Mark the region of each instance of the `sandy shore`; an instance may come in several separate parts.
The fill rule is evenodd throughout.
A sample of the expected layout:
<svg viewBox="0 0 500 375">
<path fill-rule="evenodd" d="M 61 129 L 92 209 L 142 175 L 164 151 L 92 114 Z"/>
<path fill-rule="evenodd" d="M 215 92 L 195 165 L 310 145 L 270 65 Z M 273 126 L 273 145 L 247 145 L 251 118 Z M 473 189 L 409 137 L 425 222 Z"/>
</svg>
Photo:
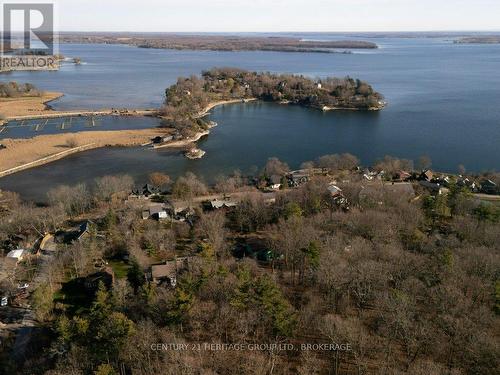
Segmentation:
<svg viewBox="0 0 500 375">
<path fill-rule="evenodd" d="M 48 103 L 61 97 L 63 94 L 55 92 L 45 92 L 42 96 L 36 97 L 5 98 L 0 98 L 0 115 L 6 118 L 10 118 L 18 116 L 43 115 L 51 112 L 51 109 L 47 105 Z"/>
<path fill-rule="evenodd" d="M 109 131 L 88 131 L 76 133 L 70 133 L 50 135 L 42 135 L 28 139 L 5 139 L 0 142 L 7 147 L 0 150 L 0 176 L 7 170 L 24 165 L 37 166 L 56 160 L 75 152 L 82 151 L 79 146 L 88 146 L 84 149 L 96 148 L 110 146 L 127 146 L 142 145 L 150 141 L 151 138 L 165 134 L 165 129 L 153 128 L 155 129 Z M 67 145 L 68 140 L 74 140 L 76 144 L 71 147 Z M 33 165 L 29 164 L 42 159 L 40 163 Z M 71 153 L 63 152 L 74 149 Z M 54 157 L 52 160 L 50 156 Z"/>
<path fill-rule="evenodd" d="M 211 110 L 218 106 L 228 104 L 232 104 L 245 102 L 245 103 L 254 101 L 258 100 L 255 98 L 251 98 L 249 99 L 243 99 L 245 100 L 239 99 L 227 100 L 214 102 L 210 103 L 205 109 L 196 116 L 198 118 L 206 116 L 210 111 Z"/>
</svg>

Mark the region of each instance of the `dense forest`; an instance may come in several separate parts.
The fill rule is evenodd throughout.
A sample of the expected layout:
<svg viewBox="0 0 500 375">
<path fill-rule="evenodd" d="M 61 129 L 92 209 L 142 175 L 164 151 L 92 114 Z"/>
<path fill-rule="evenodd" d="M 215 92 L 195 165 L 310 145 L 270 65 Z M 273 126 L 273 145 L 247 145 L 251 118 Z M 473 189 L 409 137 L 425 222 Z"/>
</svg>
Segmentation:
<svg viewBox="0 0 500 375">
<path fill-rule="evenodd" d="M 6 83 L 0 82 L 0 98 L 14 98 L 24 96 L 40 96 L 41 92 L 33 85 L 28 83 L 24 84 L 19 84 L 15 82 L 10 82 Z"/>
<path fill-rule="evenodd" d="M 60 40 L 66 43 L 91 43 L 122 44 L 131 45 L 143 48 L 173 49 L 180 50 L 203 50 L 226 51 L 257 51 L 303 52 L 324 53 L 331 53 L 338 49 L 375 49 L 379 46 L 371 42 L 354 40 L 326 41 L 306 41 L 299 38 L 283 37 L 261 37 L 218 35 L 184 35 L 165 33 L 61 33 Z"/>
<path fill-rule="evenodd" d="M 150 176 L 149 199 L 130 199 L 134 181 L 127 176 L 97 178 L 94 185 L 62 186 L 50 192 L 46 208 L 22 203 L 15 194 L 3 192 L 0 197 L 0 243 L 4 251 L 33 242 L 43 233 L 58 233 L 86 221 L 84 238 L 59 244 L 57 251 L 44 261 L 44 255 L 24 261 L 1 281 L 2 292 L 27 279 L 35 286 L 30 298 L 38 328 L 30 334 L 31 343 L 20 358 L 15 340 L 2 334 L 1 373 L 40 374 L 279 374 L 482 375 L 498 373 L 500 353 L 498 337 L 500 306 L 500 209 L 493 204 L 481 203 L 471 190 L 451 179 L 448 193 L 434 194 L 415 183 L 407 183 L 403 194 L 390 175 L 369 182 L 356 167 L 360 163 L 353 155 L 328 155 L 303 165 L 306 170 L 318 170 L 318 174 L 294 188 L 284 180 L 272 200 L 255 188 L 272 177 L 289 174 L 288 165 L 273 157 L 255 176 L 220 176 L 214 186 L 208 186 L 191 172 L 171 182 L 168 176 L 157 172 Z M 177 201 L 187 202 L 190 220 L 155 220 L 140 218 L 146 204 Z M 176 283 L 156 284 L 149 268 L 173 259 L 183 259 L 184 267 L 175 260 Z M 237 206 L 207 210 L 197 198 L 218 193 L 241 197 Z M 374 172 L 411 166 L 410 162 L 387 157 L 373 167 Z M 329 188 L 334 180 L 350 206 L 338 205 Z M 488 175 L 489 181 L 499 181 L 499 175 Z"/>
<path fill-rule="evenodd" d="M 327 78 L 315 81 L 305 77 L 293 75 L 251 72 L 233 68 L 216 68 L 202 72 L 201 77 L 193 76 L 186 78 L 179 78 L 176 84 L 166 90 L 166 100 L 161 112 L 167 119 L 166 124 L 174 126 L 180 129 L 196 129 L 204 123 L 198 119 L 209 104 L 229 100 L 235 100 L 256 99 L 265 101 L 289 103 L 319 109 L 358 109 L 362 110 L 379 109 L 383 107 L 383 97 L 365 82 L 349 78 Z"/>
</svg>

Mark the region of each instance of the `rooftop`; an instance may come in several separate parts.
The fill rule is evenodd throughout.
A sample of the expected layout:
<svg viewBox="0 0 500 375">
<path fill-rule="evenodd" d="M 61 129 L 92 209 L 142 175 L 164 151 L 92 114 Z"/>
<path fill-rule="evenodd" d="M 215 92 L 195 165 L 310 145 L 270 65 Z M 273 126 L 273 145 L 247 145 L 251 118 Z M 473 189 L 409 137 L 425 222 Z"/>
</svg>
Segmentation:
<svg viewBox="0 0 500 375">
<path fill-rule="evenodd" d="M 16 249 L 18 250 L 13 250 L 8 253 L 7 256 L 9 258 L 21 259 L 25 254 L 26 250 L 22 249 Z"/>
</svg>

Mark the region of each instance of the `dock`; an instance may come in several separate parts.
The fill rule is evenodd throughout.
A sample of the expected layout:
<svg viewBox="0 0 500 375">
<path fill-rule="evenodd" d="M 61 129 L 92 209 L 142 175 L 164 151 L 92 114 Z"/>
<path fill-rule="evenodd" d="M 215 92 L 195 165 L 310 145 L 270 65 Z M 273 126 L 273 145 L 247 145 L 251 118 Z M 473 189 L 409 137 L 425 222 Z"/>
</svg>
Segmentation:
<svg viewBox="0 0 500 375">
<path fill-rule="evenodd" d="M 158 116 L 158 111 L 155 109 L 104 109 L 105 110 L 91 111 L 52 111 L 44 114 L 36 115 L 13 116 L 6 119 L 6 122 L 11 121 L 33 120 L 38 119 L 47 119 L 67 117 L 85 117 L 108 116 L 147 116 L 151 117 Z"/>
</svg>

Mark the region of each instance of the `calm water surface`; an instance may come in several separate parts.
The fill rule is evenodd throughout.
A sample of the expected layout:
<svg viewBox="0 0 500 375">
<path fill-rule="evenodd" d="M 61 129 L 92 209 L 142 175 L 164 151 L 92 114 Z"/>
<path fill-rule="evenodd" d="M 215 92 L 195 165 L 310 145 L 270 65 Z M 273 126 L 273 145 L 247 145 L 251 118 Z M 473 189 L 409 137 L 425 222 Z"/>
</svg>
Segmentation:
<svg viewBox="0 0 500 375">
<path fill-rule="evenodd" d="M 0 133 L 0 140 L 3 138 L 29 138 L 41 135 L 52 134 L 81 132 L 85 131 L 114 130 L 130 130 L 154 128 L 160 125 L 160 119 L 151 117 L 119 116 L 96 116 L 94 117 L 68 117 L 45 119 L 9 121 Z"/>
<path fill-rule="evenodd" d="M 202 174 L 209 180 L 218 174 L 238 168 L 244 171 L 263 164 L 268 157 L 277 156 L 294 166 L 326 153 L 351 152 L 367 164 L 387 154 L 414 159 L 424 154 L 431 156 L 435 169 L 455 171 L 458 164 L 464 164 L 468 170 L 480 171 L 500 168 L 500 45 L 455 45 L 450 40 L 437 38 L 371 38 L 382 48 L 346 54 L 315 54 L 264 52 L 167 51 L 108 45 L 62 45 L 62 51 L 66 56 L 83 58 L 82 66 L 66 65 L 58 72 L 18 72 L 0 76 L 0 80 L 13 80 L 32 83 L 44 89 L 64 92 L 66 96 L 51 104 L 57 109 L 124 107 L 148 108 L 160 105 L 165 88 L 175 82 L 178 76 L 187 76 L 215 66 L 234 66 L 252 70 L 293 73 L 316 77 L 348 75 L 366 80 L 386 96 L 389 106 L 379 113 L 347 112 L 322 113 L 307 109 L 269 104 L 234 105 L 216 109 L 211 117 L 220 124 L 199 146 L 208 152 L 204 159 L 193 161 L 187 160 L 175 151 L 155 151 L 139 149 L 117 149 L 93 150 L 38 168 L 0 179 L 0 188 L 19 191 L 27 198 L 38 198 L 45 195 L 45 190 L 60 183 L 86 182 L 104 174 L 129 173 L 141 180 L 150 171 L 161 170 L 174 176 L 189 170 Z M 328 34 L 314 36 L 323 40 L 339 38 Z"/>
</svg>

